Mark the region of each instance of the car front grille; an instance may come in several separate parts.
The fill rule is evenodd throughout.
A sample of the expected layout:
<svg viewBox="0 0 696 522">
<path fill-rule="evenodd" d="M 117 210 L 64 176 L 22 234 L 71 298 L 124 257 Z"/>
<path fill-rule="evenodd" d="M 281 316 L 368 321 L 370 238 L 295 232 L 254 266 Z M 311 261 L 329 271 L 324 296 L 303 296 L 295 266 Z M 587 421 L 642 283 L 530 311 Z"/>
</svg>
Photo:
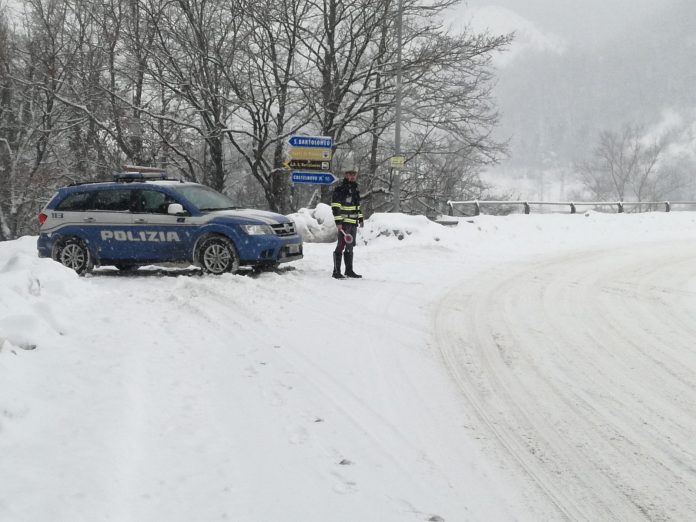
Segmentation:
<svg viewBox="0 0 696 522">
<path fill-rule="evenodd" d="M 276 236 L 287 236 L 296 234 L 295 228 L 295 224 L 292 222 L 288 222 L 290 223 L 275 224 L 271 226 Z"/>
</svg>

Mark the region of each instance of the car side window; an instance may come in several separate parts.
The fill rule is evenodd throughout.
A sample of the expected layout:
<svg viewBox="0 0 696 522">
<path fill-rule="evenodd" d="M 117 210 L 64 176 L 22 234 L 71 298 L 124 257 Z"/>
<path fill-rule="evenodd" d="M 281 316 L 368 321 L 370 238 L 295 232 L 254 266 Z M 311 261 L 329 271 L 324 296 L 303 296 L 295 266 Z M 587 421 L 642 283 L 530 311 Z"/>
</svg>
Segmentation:
<svg viewBox="0 0 696 522">
<path fill-rule="evenodd" d="M 87 209 L 89 200 L 92 195 L 92 192 L 76 192 L 67 195 L 64 199 L 57 204 L 56 209 L 58 211 L 83 211 Z"/>
<path fill-rule="evenodd" d="M 129 211 L 131 208 L 131 199 L 132 191 L 129 189 L 118 189 L 116 190 L 107 190 L 97 191 L 94 198 L 90 203 L 89 208 L 93 210 L 107 211 L 111 212 L 120 211 Z"/>
<path fill-rule="evenodd" d="M 148 213 L 167 214 L 169 204 L 177 202 L 172 197 L 165 193 L 153 190 L 141 190 L 139 196 L 139 203 L 138 207 L 140 212 Z"/>
</svg>

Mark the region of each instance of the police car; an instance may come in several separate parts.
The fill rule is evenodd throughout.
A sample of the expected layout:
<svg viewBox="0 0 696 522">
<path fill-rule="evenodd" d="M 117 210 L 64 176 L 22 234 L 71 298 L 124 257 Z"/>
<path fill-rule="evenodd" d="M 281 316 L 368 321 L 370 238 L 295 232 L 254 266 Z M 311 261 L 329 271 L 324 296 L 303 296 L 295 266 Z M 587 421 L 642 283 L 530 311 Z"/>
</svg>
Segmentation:
<svg viewBox="0 0 696 522">
<path fill-rule="evenodd" d="M 40 233 L 37 244 L 39 257 L 50 257 L 79 273 L 89 271 L 93 266 L 114 265 L 120 270 L 133 270 L 143 265 L 163 262 L 196 264 L 211 275 L 237 271 L 240 266 L 264 268 L 303 258 L 302 240 L 296 231 L 295 224 L 286 216 L 266 211 L 237 208 L 227 196 L 198 183 L 169 180 L 164 172 L 137 171 L 116 174 L 113 182 L 98 182 L 72 185 L 59 189 L 39 215 Z"/>
</svg>

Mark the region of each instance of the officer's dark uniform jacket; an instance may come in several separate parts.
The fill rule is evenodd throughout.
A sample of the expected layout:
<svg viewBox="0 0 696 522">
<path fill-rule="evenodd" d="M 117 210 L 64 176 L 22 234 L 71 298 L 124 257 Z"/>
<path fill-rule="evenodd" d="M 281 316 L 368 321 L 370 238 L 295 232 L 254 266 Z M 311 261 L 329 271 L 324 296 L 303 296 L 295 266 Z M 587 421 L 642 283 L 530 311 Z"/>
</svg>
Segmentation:
<svg viewBox="0 0 696 522">
<path fill-rule="evenodd" d="M 331 205 L 336 225 L 342 224 L 356 226 L 363 221 L 364 217 L 360 208 L 360 193 L 357 183 L 345 180 L 334 189 Z"/>
<path fill-rule="evenodd" d="M 364 219 L 360 206 L 360 193 L 357 183 L 344 178 L 343 182 L 335 188 L 332 197 L 332 210 L 336 225 L 342 225 L 343 232 L 356 238 L 358 224 L 362 224 Z M 363 277 L 353 271 L 353 248 L 355 241 L 347 242 L 343 233 L 339 232 L 337 238 L 337 244 L 333 254 L 334 266 L 333 277 L 340 279 L 345 278 L 341 273 L 341 261 L 343 256 L 345 263 L 347 277 L 359 278 Z"/>
</svg>

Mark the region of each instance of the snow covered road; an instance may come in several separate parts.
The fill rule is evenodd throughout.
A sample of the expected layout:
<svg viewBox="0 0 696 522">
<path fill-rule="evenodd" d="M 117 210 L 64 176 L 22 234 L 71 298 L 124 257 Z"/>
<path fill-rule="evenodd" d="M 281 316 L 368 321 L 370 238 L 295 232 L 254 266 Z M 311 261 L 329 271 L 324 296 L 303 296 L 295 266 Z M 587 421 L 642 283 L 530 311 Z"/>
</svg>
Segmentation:
<svg viewBox="0 0 696 522">
<path fill-rule="evenodd" d="M 490 448 L 516 464 L 517 472 L 548 501 L 544 518 L 578 520 L 693 520 L 696 507 L 696 244 L 681 241 L 588 251 L 509 266 L 501 266 L 452 290 L 440 305 L 435 324 L 438 345 L 463 394 L 476 413 L 478 425 L 489 437 Z"/>
<path fill-rule="evenodd" d="M 305 258 L 280 273 L 207 277 L 190 270 L 166 273 L 150 267 L 126 276 L 106 267 L 84 278 L 50 260 L 37 258 L 35 237 L 0 243 L 0 521 L 5 522 L 178 522 L 226 520 L 241 522 L 414 522 L 605 520 L 695 520 L 696 334 L 696 213 L 481 217 L 446 228 L 418 216 L 374 215 L 360 233 L 355 269 L 367 275 L 363 280 L 335 281 L 330 277 L 332 244 L 306 243 Z"/>
</svg>

